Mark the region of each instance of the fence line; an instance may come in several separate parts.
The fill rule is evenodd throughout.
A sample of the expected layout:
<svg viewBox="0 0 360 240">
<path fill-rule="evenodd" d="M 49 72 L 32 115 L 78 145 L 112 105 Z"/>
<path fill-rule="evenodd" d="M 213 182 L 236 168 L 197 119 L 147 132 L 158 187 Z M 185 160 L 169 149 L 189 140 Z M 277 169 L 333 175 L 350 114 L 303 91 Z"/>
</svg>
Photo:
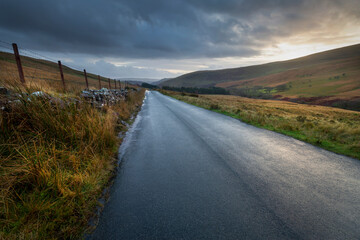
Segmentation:
<svg viewBox="0 0 360 240">
<path fill-rule="evenodd" d="M 97 80 L 95 75 L 93 74 L 89 75 L 86 71 L 86 69 L 81 70 L 77 67 L 75 67 L 70 64 L 63 65 L 61 61 L 53 59 L 42 54 L 40 54 L 35 51 L 19 47 L 16 43 L 10 43 L 0 40 L 0 49 L 5 49 L 7 54 L 13 52 L 20 80 L 20 82 L 24 84 L 28 81 L 34 81 L 34 79 L 37 75 L 39 80 L 52 81 L 57 81 L 62 84 L 64 91 L 68 90 L 66 82 L 71 78 L 81 78 L 81 72 L 83 72 L 83 83 L 85 83 L 87 89 L 89 89 L 89 84 L 88 77 L 95 81 L 98 80 L 98 86 L 100 90 L 101 86 L 101 82 L 104 77 L 97 75 Z M 46 68 L 53 68 L 56 66 L 56 61 L 58 66 L 58 73 L 57 77 L 55 74 L 56 71 L 46 71 Z M 121 81 L 114 79 L 115 90 L 119 87 L 122 90 Z M 111 80 L 112 79 L 108 78 L 108 85 L 110 90 L 112 88 L 111 84 Z M 126 80 L 124 83 L 124 88 L 128 87 Z M 46 61 L 53 63 L 54 65 L 49 65 Z M 33 69 L 33 72 L 29 74 L 29 69 Z M 41 75 L 45 71 L 47 74 L 45 76 Z M 74 84 L 79 83 L 77 82 L 73 81 L 70 83 Z M 32 58 L 30 59 L 21 59 L 24 57 Z M 92 84 L 92 87 L 97 86 L 96 84 Z M 51 75 L 52 80 L 47 76 Z M 24 75 L 24 66 L 26 72 Z M 25 65 L 21 62 L 25 61 Z M 63 67 L 66 67 L 65 72 Z M 13 67 L 10 65 L 11 69 Z"/>
</svg>

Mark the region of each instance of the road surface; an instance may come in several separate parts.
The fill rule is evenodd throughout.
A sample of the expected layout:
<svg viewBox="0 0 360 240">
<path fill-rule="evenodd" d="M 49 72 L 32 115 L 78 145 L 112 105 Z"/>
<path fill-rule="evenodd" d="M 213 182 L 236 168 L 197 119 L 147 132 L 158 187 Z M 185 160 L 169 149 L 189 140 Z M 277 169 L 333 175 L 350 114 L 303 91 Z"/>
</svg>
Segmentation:
<svg viewBox="0 0 360 240">
<path fill-rule="evenodd" d="M 112 188 L 110 197 L 99 220 L 99 225 L 89 239 L 360 239 L 360 161 L 332 153 L 283 135 L 251 126 L 229 117 L 193 106 L 173 99 L 156 92 L 147 92 L 143 107 L 120 149 L 121 166 Z"/>
</svg>

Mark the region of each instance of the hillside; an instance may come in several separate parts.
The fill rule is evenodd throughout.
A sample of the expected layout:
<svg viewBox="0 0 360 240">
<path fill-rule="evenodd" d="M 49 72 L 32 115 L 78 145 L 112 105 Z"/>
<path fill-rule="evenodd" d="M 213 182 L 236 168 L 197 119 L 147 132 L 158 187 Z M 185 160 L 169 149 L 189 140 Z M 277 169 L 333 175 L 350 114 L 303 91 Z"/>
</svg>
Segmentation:
<svg viewBox="0 0 360 240">
<path fill-rule="evenodd" d="M 160 85 L 164 82 L 171 80 L 173 78 L 163 78 L 163 79 L 153 82 L 150 84 L 156 85 Z"/>
<path fill-rule="evenodd" d="M 327 98 L 327 102 L 334 99 L 351 99 L 360 97 L 360 44 L 350 46 L 318 53 L 296 59 L 238 68 L 208 71 L 199 71 L 186 74 L 162 83 L 162 86 L 183 87 L 220 87 L 228 89 L 233 94 L 239 95 L 254 94 L 254 98 L 258 94 L 266 94 L 276 98 L 284 99 L 307 98 L 314 97 Z"/>
<path fill-rule="evenodd" d="M 124 82 L 124 81 L 129 82 L 134 82 L 141 85 L 141 83 L 147 83 L 151 84 L 155 82 L 159 81 L 159 79 L 153 78 L 117 78 L 117 80 Z"/>
<path fill-rule="evenodd" d="M 30 84 L 39 84 L 42 86 L 57 88 L 62 86 L 58 63 L 54 62 L 25 56 L 21 56 L 21 60 L 25 77 L 25 81 Z M 12 53 L 0 52 L 0 78 L 1 82 L 13 83 L 19 81 L 19 76 L 14 55 Z M 79 71 L 63 65 L 63 71 L 66 84 L 69 89 L 84 89 L 86 86 L 83 71 Z M 87 73 L 88 80 L 90 88 L 99 88 L 98 76 L 94 74 Z M 108 78 L 101 77 L 101 85 L 104 87 L 108 87 Z M 114 87 L 114 82 L 111 80 L 111 86 Z"/>
</svg>

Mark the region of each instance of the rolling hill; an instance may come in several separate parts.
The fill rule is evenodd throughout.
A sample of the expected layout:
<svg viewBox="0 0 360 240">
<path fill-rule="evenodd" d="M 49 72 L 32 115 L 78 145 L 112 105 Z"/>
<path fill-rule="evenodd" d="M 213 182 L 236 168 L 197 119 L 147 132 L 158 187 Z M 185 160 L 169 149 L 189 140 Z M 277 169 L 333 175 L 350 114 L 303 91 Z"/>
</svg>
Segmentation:
<svg viewBox="0 0 360 240">
<path fill-rule="evenodd" d="M 34 58 L 26 56 L 21 56 L 21 60 L 26 83 L 43 86 L 54 87 L 54 88 L 62 86 L 58 63 L 41 59 Z M 0 52 L 0 83 L 5 84 L 20 82 L 16 63 L 14 55 L 12 53 Z M 63 71 L 67 89 L 84 89 L 86 85 L 83 71 L 79 71 L 63 65 Z M 100 87 L 97 74 L 87 73 L 89 87 L 96 89 Z M 101 76 L 101 87 L 109 87 L 109 79 Z M 114 80 L 111 80 L 111 84 L 112 88 L 115 87 Z"/>
<path fill-rule="evenodd" d="M 233 94 L 254 97 L 265 96 L 280 99 L 294 99 L 300 101 L 311 102 L 317 104 L 323 104 L 327 102 L 333 103 L 339 100 L 351 100 L 360 98 L 360 44 L 340 48 L 318 53 L 295 59 L 245 67 L 207 71 L 199 71 L 190 73 L 174 78 L 162 83 L 161 86 L 182 87 L 220 87 L 228 89 Z"/>
</svg>

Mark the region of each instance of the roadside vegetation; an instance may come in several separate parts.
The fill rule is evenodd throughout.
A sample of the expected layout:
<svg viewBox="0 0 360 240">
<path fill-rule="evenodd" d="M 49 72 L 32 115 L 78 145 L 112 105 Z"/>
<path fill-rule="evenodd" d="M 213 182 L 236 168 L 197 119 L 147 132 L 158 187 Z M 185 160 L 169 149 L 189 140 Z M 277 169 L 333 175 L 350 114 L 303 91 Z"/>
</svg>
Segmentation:
<svg viewBox="0 0 360 240">
<path fill-rule="evenodd" d="M 106 106 L 100 109 L 96 109 L 79 97 L 80 87 L 64 93 L 61 87 L 56 85 L 46 85 L 40 80 L 41 86 L 33 82 L 25 87 L 10 86 L 11 90 L 20 94 L 20 100 L 7 111 L 0 111 L 0 239 L 78 239 L 87 226 L 89 218 L 93 216 L 99 198 L 113 175 L 116 164 L 116 152 L 121 141 L 118 137 L 119 131 L 126 131 L 127 127 L 125 123 L 131 121 L 131 115 L 140 108 L 144 95 L 144 90 L 138 91 L 130 91 L 128 99 L 112 106 Z M 39 90 L 43 91 L 64 101 L 54 103 L 39 97 L 26 95 Z M 7 84 L 1 83 L 2 87 Z"/>
<path fill-rule="evenodd" d="M 185 102 L 230 116 L 252 125 L 281 133 L 312 144 L 337 153 L 360 159 L 360 114 L 359 112 L 329 107 L 301 104 L 284 101 L 255 99 L 241 97 L 228 95 L 200 95 L 188 94 L 163 90 L 159 90 L 163 93 Z"/>
</svg>

